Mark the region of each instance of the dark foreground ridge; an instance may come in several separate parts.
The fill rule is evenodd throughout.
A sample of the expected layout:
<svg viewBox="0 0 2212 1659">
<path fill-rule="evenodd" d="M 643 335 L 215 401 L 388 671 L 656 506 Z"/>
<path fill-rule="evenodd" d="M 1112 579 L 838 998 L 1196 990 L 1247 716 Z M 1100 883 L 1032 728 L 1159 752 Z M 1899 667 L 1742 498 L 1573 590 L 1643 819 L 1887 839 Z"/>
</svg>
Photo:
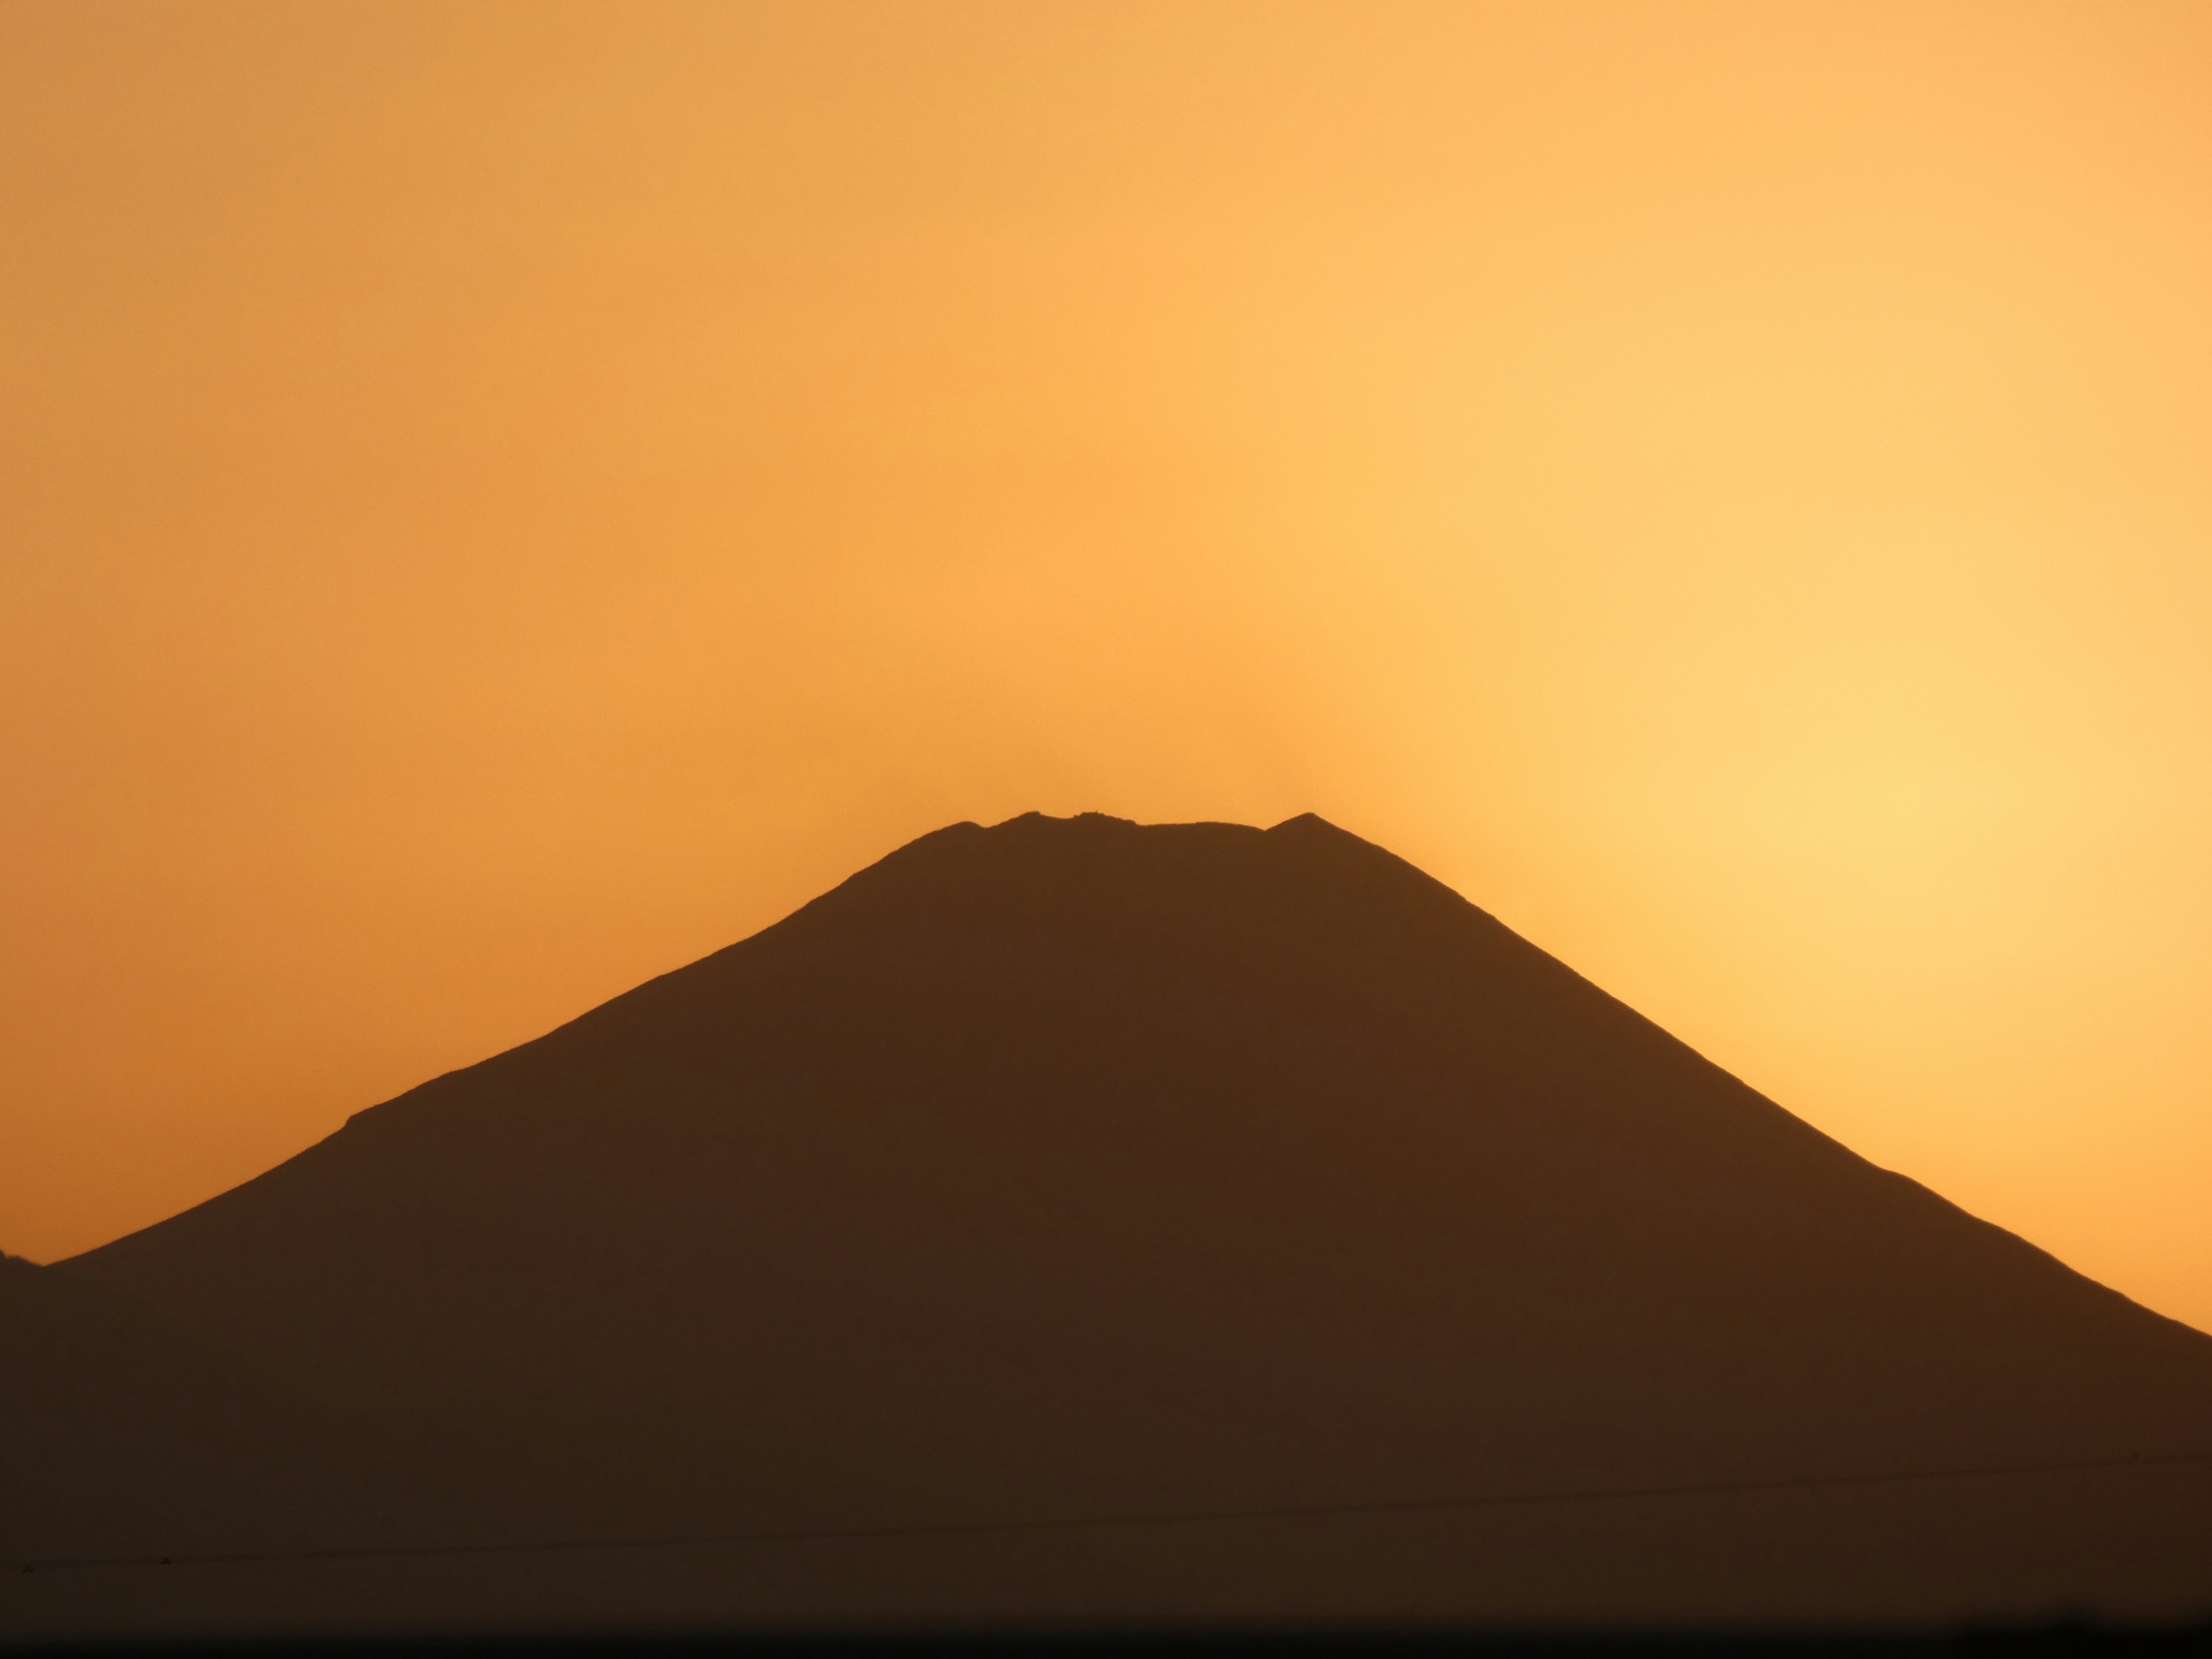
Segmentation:
<svg viewBox="0 0 2212 1659">
<path fill-rule="evenodd" d="M 696 1659 L 739 1654 L 749 1659 L 1015 1659 L 1016 1656 L 1066 1659 L 1207 1659 L 1224 1655 L 1315 1659 L 1374 1654 L 1384 1659 L 1628 1659 L 1656 1655 L 1686 1659 L 2069 1659 L 2106 1653 L 2149 1659 L 2195 1659 L 2212 1648 L 2212 1632 L 2205 1629 L 2123 1630 L 2072 1624 L 2032 1629 L 1991 1627 L 1940 1635 L 1856 1632 L 1401 1632 L 1240 1629 L 1212 1632 L 1122 1630 L 1079 1632 L 985 1628 L 956 1632 L 605 1637 L 348 1638 L 210 1644 L 166 1643 L 34 1648 L 13 1651 L 70 1659 L 211 1659 L 215 1656 L 308 1652 L 340 1659 Z"/>
<path fill-rule="evenodd" d="M 46 1312 L 0 1323 L 0 1349 L 24 1402 L 0 1421 L 0 1475 L 38 1500 L 0 1497 L 0 1632 L 1292 1626 L 1932 1628 L 2069 1616 L 2171 1622 L 2212 1608 L 2212 1345 L 1822 1137 L 1406 863 L 1310 816 L 1261 830 L 1030 817 L 926 836 L 756 937 L 631 992 L 530 1044 L 410 1091 L 244 1188 L 55 1269 L 9 1265 L 0 1293 Z"/>
</svg>

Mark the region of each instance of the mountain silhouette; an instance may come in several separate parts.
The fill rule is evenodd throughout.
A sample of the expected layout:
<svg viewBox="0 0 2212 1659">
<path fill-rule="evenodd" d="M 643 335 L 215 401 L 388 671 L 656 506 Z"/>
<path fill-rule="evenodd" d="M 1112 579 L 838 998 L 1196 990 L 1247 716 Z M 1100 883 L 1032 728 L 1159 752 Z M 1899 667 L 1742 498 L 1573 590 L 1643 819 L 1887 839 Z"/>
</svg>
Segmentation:
<svg viewBox="0 0 2212 1659">
<path fill-rule="evenodd" d="M 2212 1449 L 2212 1339 L 2148 1311 L 1801 1122 L 1412 866 L 1310 815 L 1262 830 L 1030 816 L 926 835 L 762 933 L 630 992 L 533 1042 L 357 1115 L 332 1137 L 240 1188 L 40 1275 L 138 1309 L 314 1419 L 325 1444 L 369 1444 L 417 1503 L 416 1542 L 774 1534 L 777 1565 L 572 1563 L 559 1593 L 605 1574 L 606 1601 L 531 1602 L 601 1618 L 1906 1619 L 2212 1609 L 2212 1465 L 2171 1461 Z M 295 1502 L 301 1539 L 390 1536 L 408 1510 Z M 1462 1499 L 1695 1491 L 1455 1510 Z M 512 1620 L 518 1577 L 468 1616 Z"/>
</svg>

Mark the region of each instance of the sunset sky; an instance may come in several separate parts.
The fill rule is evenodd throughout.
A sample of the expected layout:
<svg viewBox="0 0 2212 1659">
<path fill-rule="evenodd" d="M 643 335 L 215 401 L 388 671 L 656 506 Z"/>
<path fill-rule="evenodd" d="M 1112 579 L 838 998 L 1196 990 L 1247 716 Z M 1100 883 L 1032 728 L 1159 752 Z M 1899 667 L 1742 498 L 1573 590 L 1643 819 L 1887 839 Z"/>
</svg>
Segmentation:
<svg viewBox="0 0 2212 1659">
<path fill-rule="evenodd" d="M 0 1249 L 52 1260 L 148 1224 L 261 1171 L 372 1104 L 753 931 L 920 832 L 1030 810 L 1269 823 L 1309 809 L 1407 856 L 1815 1125 L 2160 1310 L 2212 1328 L 2212 16 L 2205 4 L 979 4 L 0 3 Z"/>
</svg>

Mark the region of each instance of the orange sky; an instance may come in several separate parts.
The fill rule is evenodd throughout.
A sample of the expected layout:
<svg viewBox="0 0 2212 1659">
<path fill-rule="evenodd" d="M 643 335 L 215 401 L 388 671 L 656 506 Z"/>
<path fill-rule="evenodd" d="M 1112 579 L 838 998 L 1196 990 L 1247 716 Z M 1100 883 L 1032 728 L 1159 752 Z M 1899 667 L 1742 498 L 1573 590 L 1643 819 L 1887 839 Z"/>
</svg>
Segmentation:
<svg viewBox="0 0 2212 1659">
<path fill-rule="evenodd" d="M 1268 823 L 1310 808 L 1405 854 L 1814 1123 L 2167 1313 L 2212 1318 L 2212 9 L 2199 4 L 1088 5 L 6 4 L 0 37 L 0 1247 L 44 1260 L 92 1245 L 243 1180 L 372 1103 L 753 930 L 908 837 L 946 822 L 1042 810 Z"/>
</svg>

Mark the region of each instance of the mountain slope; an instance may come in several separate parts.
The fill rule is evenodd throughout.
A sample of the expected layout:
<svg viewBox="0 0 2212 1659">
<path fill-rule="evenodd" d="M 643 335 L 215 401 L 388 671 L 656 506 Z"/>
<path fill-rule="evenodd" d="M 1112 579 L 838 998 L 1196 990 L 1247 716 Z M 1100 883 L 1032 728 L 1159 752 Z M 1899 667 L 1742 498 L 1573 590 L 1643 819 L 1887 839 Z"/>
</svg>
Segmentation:
<svg viewBox="0 0 2212 1659">
<path fill-rule="evenodd" d="M 845 1528 L 1391 1502 L 1496 1492 L 1852 1476 L 2212 1449 L 2212 1340 L 2155 1316 L 1820 1136 L 1401 860 L 1310 817 L 1260 830 L 1030 817 L 926 836 L 762 934 L 645 986 L 519 1049 L 411 1091 L 246 1187 L 66 1265 L 66 1273 L 132 1295 L 328 1410 L 438 1424 L 447 1463 L 520 1492 L 548 1531 Z M 2194 1485 L 2166 1529 L 2206 1524 Z"/>
</svg>

